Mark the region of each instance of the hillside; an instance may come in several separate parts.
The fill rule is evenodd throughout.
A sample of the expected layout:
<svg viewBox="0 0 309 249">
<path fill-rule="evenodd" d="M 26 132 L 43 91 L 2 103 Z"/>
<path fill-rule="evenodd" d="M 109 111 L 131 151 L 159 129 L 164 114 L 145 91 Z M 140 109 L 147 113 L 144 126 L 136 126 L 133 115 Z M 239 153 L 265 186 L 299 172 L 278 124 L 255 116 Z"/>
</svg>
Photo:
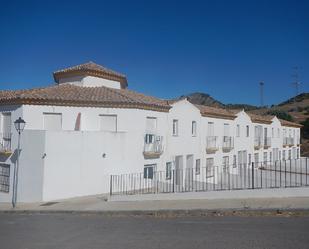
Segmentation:
<svg viewBox="0 0 309 249">
<path fill-rule="evenodd" d="M 226 106 L 219 101 L 215 99 L 208 94 L 198 92 L 194 92 L 196 93 L 193 93 L 179 97 L 179 99 L 187 98 L 191 103 L 196 104 L 209 106 L 218 107 L 224 108 Z"/>
</svg>

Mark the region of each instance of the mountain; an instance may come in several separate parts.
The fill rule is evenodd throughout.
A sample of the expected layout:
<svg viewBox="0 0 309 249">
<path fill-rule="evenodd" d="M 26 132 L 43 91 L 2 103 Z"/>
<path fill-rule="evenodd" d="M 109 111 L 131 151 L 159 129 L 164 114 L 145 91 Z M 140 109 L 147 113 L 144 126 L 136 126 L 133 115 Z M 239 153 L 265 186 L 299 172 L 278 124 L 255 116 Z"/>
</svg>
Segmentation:
<svg viewBox="0 0 309 249">
<path fill-rule="evenodd" d="M 224 108 L 226 106 L 219 101 L 215 99 L 208 94 L 198 92 L 194 92 L 196 93 L 193 93 L 179 97 L 179 99 L 182 99 L 187 98 L 191 103 L 196 104 L 209 106 L 218 107 Z"/>
</svg>

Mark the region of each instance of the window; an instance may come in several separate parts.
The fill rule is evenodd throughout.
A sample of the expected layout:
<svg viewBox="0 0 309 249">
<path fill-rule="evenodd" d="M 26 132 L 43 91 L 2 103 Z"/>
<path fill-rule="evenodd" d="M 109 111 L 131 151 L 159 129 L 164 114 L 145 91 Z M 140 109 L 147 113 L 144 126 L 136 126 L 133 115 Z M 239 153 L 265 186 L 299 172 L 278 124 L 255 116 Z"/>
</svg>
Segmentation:
<svg viewBox="0 0 309 249">
<path fill-rule="evenodd" d="M 151 164 L 147 165 L 144 165 L 144 178 L 147 179 L 153 179 L 154 172 L 155 170 L 156 164 Z"/>
<path fill-rule="evenodd" d="M 7 193 L 9 192 L 10 182 L 10 165 L 6 164 L 0 164 L 0 192 L 4 192 Z"/>
<path fill-rule="evenodd" d="M 280 128 L 277 128 L 277 137 L 280 138 Z"/>
<path fill-rule="evenodd" d="M 153 144 L 155 141 L 155 135 L 151 134 L 146 134 L 145 137 L 145 144 Z"/>
<path fill-rule="evenodd" d="M 267 162 L 267 152 L 264 152 L 263 155 L 263 162 L 265 166 Z"/>
<path fill-rule="evenodd" d="M 249 137 L 250 135 L 250 129 L 248 124 L 246 127 L 246 136 Z"/>
<path fill-rule="evenodd" d="M 117 132 L 117 115 L 100 115 L 100 130 L 103 131 Z"/>
<path fill-rule="evenodd" d="M 214 159 L 212 158 L 207 158 L 206 161 L 206 177 L 213 177 L 214 175 Z"/>
<path fill-rule="evenodd" d="M 272 128 L 272 138 L 274 138 L 274 128 Z"/>
<path fill-rule="evenodd" d="M 11 127 L 12 123 L 11 118 L 11 113 L 7 112 L 8 113 L 2 113 L 2 128 L 1 126 L 0 131 L 4 134 L 2 135 L 7 135 L 11 133 Z M 1 119 L 0 121 L 0 126 L 1 124 Z"/>
<path fill-rule="evenodd" d="M 192 136 L 196 136 L 197 132 L 196 133 L 197 125 L 196 121 L 192 121 L 192 123 L 191 132 Z"/>
<path fill-rule="evenodd" d="M 212 137 L 210 136 L 214 136 L 214 123 L 212 122 L 208 122 L 207 136 Z"/>
<path fill-rule="evenodd" d="M 240 126 L 241 125 L 237 124 L 236 131 L 236 137 L 240 137 Z"/>
<path fill-rule="evenodd" d="M 179 129 L 178 124 L 178 120 L 175 120 L 174 118 L 173 123 L 173 136 L 178 136 L 178 127 Z"/>
<path fill-rule="evenodd" d="M 258 167 L 259 161 L 259 153 L 255 153 L 254 156 L 254 161 L 255 167 Z"/>
<path fill-rule="evenodd" d="M 291 150 L 288 150 L 288 160 L 291 160 Z"/>
<path fill-rule="evenodd" d="M 196 175 L 199 175 L 200 173 L 200 159 L 196 159 L 196 164 L 195 167 L 196 165 L 195 170 Z"/>
<path fill-rule="evenodd" d="M 146 133 L 151 134 L 156 134 L 157 128 L 157 118 L 155 117 L 147 117 L 146 120 Z"/>
<path fill-rule="evenodd" d="M 248 164 L 249 166 L 253 163 L 252 162 L 251 154 L 248 154 Z"/>
<path fill-rule="evenodd" d="M 301 158 L 300 157 L 299 153 L 300 154 L 299 152 L 299 147 L 297 150 L 297 159 Z"/>
<path fill-rule="evenodd" d="M 279 151 L 279 159 L 281 162 L 281 151 Z"/>
<path fill-rule="evenodd" d="M 229 160 L 229 156 L 224 156 L 223 159 L 223 171 L 224 173 L 228 172 Z"/>
<path fill-rule="evenodd" d="M 230 128 L 229 124 L 225 123 L 224 124 L 224 132 L 223 130 L 224 137 L 229 137 L 230 135 Z"/>
<path fill-rule="evenodd" d="M 44 128 L 45 130 L 58 131 L 62 129 L 62 114 L 60 113 L 44 113 Z"/>
<path fill-rule="evenodd" d="M 237 156 L 235 155 L 233 155 L 233 168 L 236 168 L 237 166 Z"/>
<path fill-rule="evenodd" d="M 286 151 L 284 149 L 282 152 L 282 159 L 285 160 L 286 160 Z"/>
<path fill-rule="evenodd" d="M 166 165 L 166 179 L 169 180 L 171 179 L 172 175 L 172 162 L 167 162 Z"/>
<path fill-rule="evenodd" d="M 273 158 L 272 157 L 272 152 L 270 152 L 269 155 L 269 160 L 271 163 Z"/>
<path fill-rule="evenodd" d="M 297 157 L 296 152 L 296 148 L 292 148 L 292 159 L 296 159 Z"/>
</svg>

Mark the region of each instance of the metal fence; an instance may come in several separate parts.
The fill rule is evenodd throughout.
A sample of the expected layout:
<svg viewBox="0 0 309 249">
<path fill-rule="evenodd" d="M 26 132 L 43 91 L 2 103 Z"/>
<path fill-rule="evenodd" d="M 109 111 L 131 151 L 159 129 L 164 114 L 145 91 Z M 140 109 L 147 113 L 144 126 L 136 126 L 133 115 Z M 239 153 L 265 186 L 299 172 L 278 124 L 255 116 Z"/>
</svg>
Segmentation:
<svg viewBox="0 0 309 249">
<path fill-rule="evenodd" d="M 110 182 L 110 195 L 126 195 L 184 192 L 207 191 L 234 190 L 272 188 L 283 188 L 309 186 L 309 160 L 306 158 L 271 162 L 264 162 L 247 164 L 227 165 L 210 167 L 194 168 L 179 170 L 153 171 L 148 170 L 142 173 L 135 173 L 116 175 L 111 175 Z"/>
</svg>

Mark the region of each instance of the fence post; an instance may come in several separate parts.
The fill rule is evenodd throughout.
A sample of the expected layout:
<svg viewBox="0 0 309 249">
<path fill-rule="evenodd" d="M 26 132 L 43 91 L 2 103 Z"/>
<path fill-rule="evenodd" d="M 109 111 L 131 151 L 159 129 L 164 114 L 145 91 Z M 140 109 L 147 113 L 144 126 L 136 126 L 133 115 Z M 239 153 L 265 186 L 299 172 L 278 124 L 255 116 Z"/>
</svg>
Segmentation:
<svg viewBox="0 0 309 249">
<path fill-rule="evenodd" d="M 112 196 L 112 182 L 113 176 L 111 174 L 110 179 L 110 196 Z"/>
<path fill-rule="evenodd" d="M 252 170 L 251 168 L 252 172 L 252 177 L 251 175 L 252 179 L 252 189 L 254 189 L 254 162 L 252 162 Z"/>
<path fill-rule="evenodd" d="M 172 182 L 173 180 L 172 191 L 174 194 L 175 190 L 175 170 L 176 169 L 172 170 Z"/>
</svg>

